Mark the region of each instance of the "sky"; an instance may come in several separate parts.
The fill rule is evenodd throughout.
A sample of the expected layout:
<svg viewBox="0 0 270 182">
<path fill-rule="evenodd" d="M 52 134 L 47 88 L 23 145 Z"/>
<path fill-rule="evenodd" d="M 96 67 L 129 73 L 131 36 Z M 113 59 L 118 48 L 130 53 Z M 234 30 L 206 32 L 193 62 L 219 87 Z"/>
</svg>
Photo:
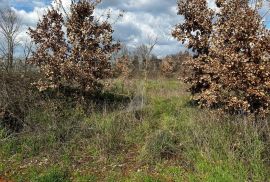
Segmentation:
<svg viewBox="0 0 270 182">
<path fill-rule="evenodd" d="M 96 14 L 99 15 L 105 13 L 110 10 L 116 14 L 123 10 L 125 11 L 123 18 L 117 20 L 113 25 L 115 31 L 113 36 L 115 40 L 118 40 L 126 44 L 131 49 L 141 44 L 147 43 L 152 39 L 157 37 L 158 39 L 157 44 L 153 51 L 157 56 L 161 57 L 181 51 L 185 50 L 184 46 L 181 44 L 171 36 L 171 31 L 176 24 L 183 22 L 183 18 L 177 15 L 177 0 L 104 0 L 97 6 Z M 44 12 L 51 4 L 53 0 L 0 0 L 0 8 L 8 4 L 13 7 L 16 12 L 22 20 L 23 27 L 18 39 L 22 41 L 29 39 L 26 32 L 28 27 L 35 27 L 37 22 Z M 66 7 L 70 4 L 70 0 L 61 0 Z M 214 0 L 209 0 L 209 6 L 213 6 Z M 265 17 L 266 21 L 270 20 L 270 12 L 269 15 Z M 270 21 L 268 26 L 270 29 Z"/>
</svg>

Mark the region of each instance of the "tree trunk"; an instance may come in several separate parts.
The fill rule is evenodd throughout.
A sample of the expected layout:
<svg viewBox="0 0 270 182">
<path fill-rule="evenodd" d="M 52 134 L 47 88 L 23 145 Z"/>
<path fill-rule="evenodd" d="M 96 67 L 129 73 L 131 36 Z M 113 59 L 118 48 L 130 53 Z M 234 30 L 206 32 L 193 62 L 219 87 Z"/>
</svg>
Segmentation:
<svg viewBox="0 0 270 182">
<path fill-rule="evenodd" d="M 8 50 L 7 55 L 8 53 L 7 64 L 7 71 L 10 71 L 12 69 L 13 63 L 13 50 L 14 52 L 13 47 L 12 39 L 10 36 L 8 39 Z"/>
</svg>

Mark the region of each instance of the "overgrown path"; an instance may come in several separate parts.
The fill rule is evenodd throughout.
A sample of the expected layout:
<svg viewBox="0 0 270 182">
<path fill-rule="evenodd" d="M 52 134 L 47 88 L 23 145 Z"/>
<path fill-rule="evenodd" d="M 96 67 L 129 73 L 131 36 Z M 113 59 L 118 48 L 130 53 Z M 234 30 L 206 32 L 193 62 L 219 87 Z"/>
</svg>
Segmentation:
<svg viewBox="0 0 270 182">
<path fill-rule="evenodd" d="M 28 112 L 27 121 L 33 125 L 32 129 L 15 136 L 8 137 L 3 129 L 0 133 L 0 175 L 13 181 L 137 181 L 267 181 L 270 177 L 269 163 L 270 139 L 268 130 L 256 128 L 250 124 L 244 126 L 241 118 L 223 115 L 216 112 L 199 109 L 191 104 L 189 94 L 185 91 L 186 87 L 183 83 L 173 80 L 149 80 L 145 86 L 146 93 L 145 106 L 140 109 L 128 109 L 133 104 L 127 103 L 107 104 L 102 106 L 88 105 L 87 112 L 84 105 L 75 105 L 63 100 L 52 99 Z M 122 93 L 121 82 L 116 80 L 107 90 L 122 95 L 137 95 L 139 80 L 131 80 L 125 84 Z"/>
</svg>

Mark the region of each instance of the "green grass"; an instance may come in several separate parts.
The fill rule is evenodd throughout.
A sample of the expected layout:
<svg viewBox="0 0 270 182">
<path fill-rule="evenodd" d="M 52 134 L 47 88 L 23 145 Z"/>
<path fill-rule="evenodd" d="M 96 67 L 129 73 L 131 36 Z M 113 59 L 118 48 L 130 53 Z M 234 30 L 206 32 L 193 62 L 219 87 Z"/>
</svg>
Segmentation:
<svg viewBox="0 0 270 182">
<path fill-rule="evenodd" d="M 33 177 L 35 178 L 31 180 L 34 182 L 68 182 L 72 181 L 70 180 L 67 172 L 61 170 L 61 169 L 56 168 L 52 168 L 50 169 L 46 172 L 43 174 L 41 174 L 37 177 Z"/>
<path fill-rule="evenodd" d="M 47 100 L 31 110 L 26 117 L 27 122 L 30 126 L 26 128 L 23 132 L 16 135 L 8 135 L 4 129 L 0 129 L 0 176 L 15 181 L 39 181 L 43 182 L 90 181 L 139 181 L 151 182 L 176 181 L 219 181 L 223 182 L 238 181 L 266 181 L 270 179 L 269 160 L 269 151 L 270 139 L 267 127 L 261 128 L 254 126 L 249 117 L 247 125 L 241 118 L 219 114 L 215 111 L 199 109 L 189 103 L 190 97 L 185 91 L 185 84 L 171 80 L 149 80 L 145 86 L 146 93 L 140 93 L 141 81 L 133 80 L 130 85 L 121 86 L 118 80 L 109 92 L 121 95 L 136 95 L 145 94 L 146 103 L 141 110 L 127 110 L 127 102 L 117 108 L 114 103 L 102 106 L 86 105 L 91 109 L 85 110 L 85 105 L 67 103 L 68 101 L 53 99 Z"/>
</svg>

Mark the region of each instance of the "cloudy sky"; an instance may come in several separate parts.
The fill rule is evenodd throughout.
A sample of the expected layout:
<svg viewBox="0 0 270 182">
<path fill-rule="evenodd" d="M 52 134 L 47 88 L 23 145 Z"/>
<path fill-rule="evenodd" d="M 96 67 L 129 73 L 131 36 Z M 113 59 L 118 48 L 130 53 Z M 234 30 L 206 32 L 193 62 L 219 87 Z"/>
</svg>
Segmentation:
<svg viewBox="0 0 270 182">
<path fill-rule="evenodd" d="M 159 56 L 175 53 L 181 50 L 185 50 L 183 46 L 170 36 L 171 31 L 174 25 L 184 20 L 181 17 L 176 15 L 177 11 L 176 0 L 103 0 L 101 4 L 98 7 L 97 14 L 101 14 L 105 12 L 109 9 L 116 13 L 122 10 L 125 11 L 124 17 L 117 21 L 114 25 L 115 30 L 114 35 L 115 39 L 125 43 L 128 47 L 133 48 L 140 44 L 147 43 L 151 37 L 158 37 L 158 43 L 154 50 L 154 53 Z M 46 8 L 52 4 L 52 0 L 0 0 L 0 8 L 8 4 L 14 8 L 17 14 L 21 17 L 23 24 L 23 30 L 20 35 L 20 39 L 23 40 L 27 39 L 26 29 L 30 26 L 34 27 Z M 67 7 L 70 2 L 70 0 L 61 0 Z M 269 16 L 266 16 L 267 21 L 269 21 Z M 210 6 L 213 0 L 209 0 Z"/>
</svg>

